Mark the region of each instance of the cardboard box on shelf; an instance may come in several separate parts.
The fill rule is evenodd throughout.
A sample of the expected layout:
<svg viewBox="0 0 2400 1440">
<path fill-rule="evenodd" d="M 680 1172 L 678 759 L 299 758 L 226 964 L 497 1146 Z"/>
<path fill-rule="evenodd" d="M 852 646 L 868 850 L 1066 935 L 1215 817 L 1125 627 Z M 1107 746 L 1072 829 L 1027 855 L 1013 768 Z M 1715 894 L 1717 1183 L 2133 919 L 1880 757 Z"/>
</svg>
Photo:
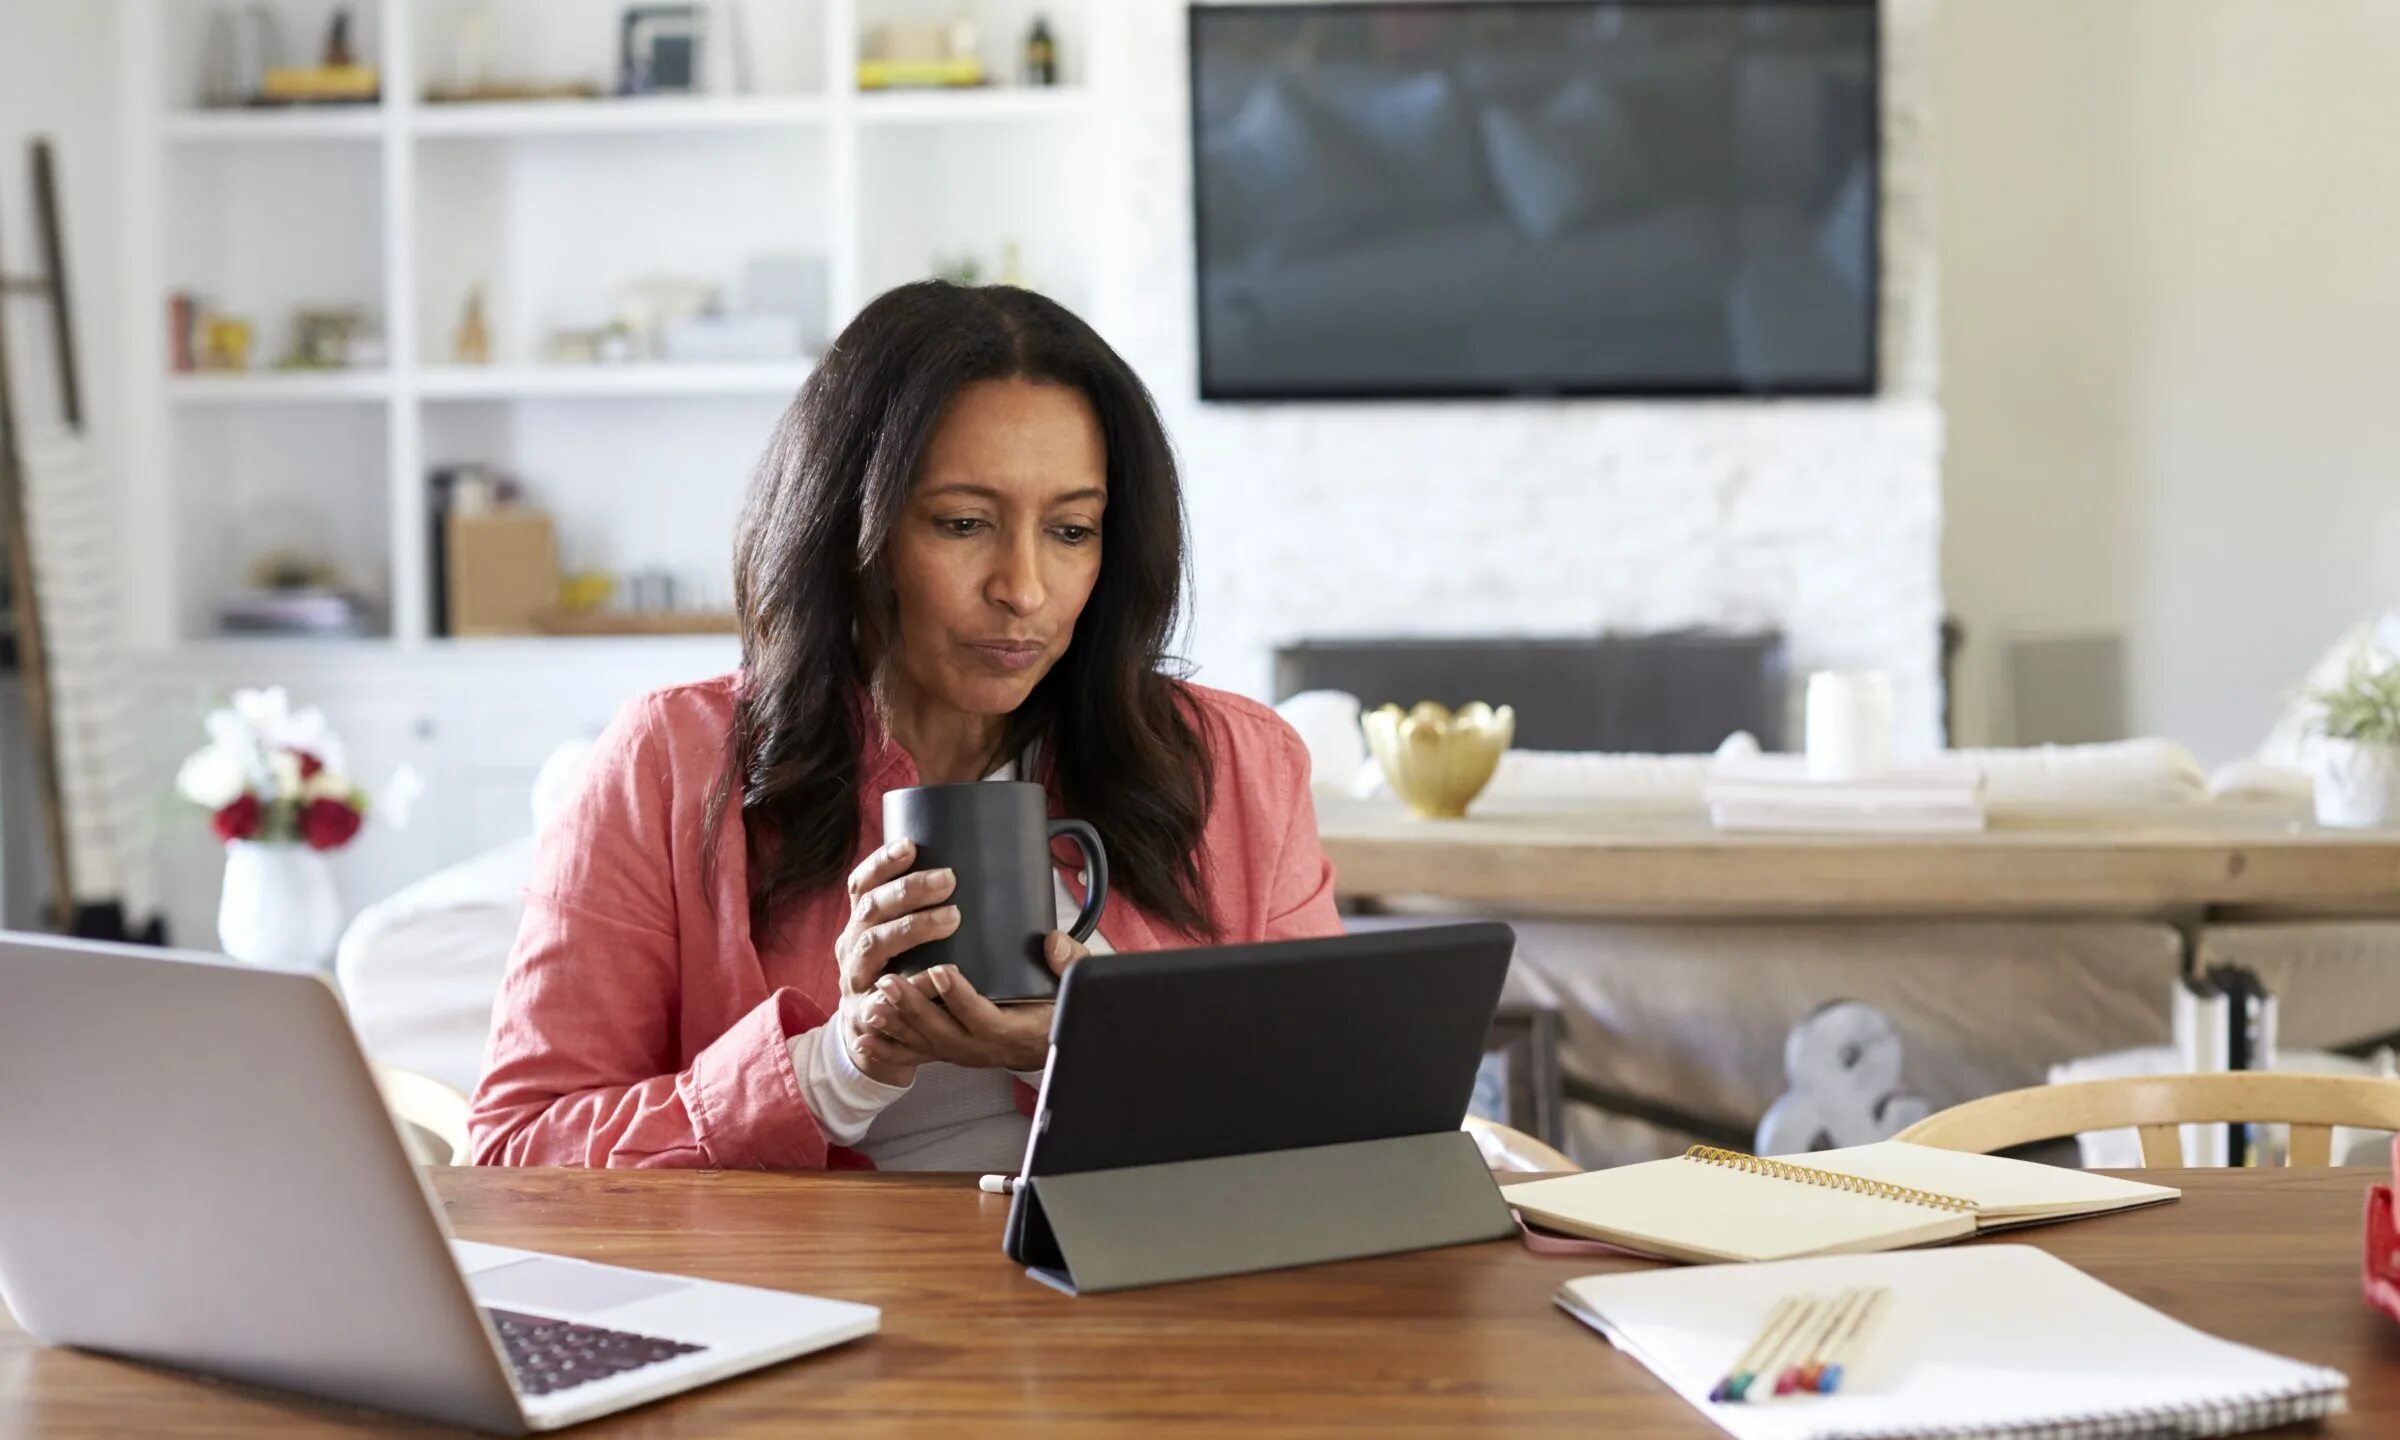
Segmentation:
<svg viewBox="0 0 2400 1440">
<path fill-rule="evenodd" d="M 552 520 L 545 512 L 528 508 L 506 507 L 477 513 L 452 512 L 446 516 L 447 617 L 449 633 L 458 636 L 530 635 L 540 633 L 539 619 L 558 604 L 560 572 Z"/>
</svg>

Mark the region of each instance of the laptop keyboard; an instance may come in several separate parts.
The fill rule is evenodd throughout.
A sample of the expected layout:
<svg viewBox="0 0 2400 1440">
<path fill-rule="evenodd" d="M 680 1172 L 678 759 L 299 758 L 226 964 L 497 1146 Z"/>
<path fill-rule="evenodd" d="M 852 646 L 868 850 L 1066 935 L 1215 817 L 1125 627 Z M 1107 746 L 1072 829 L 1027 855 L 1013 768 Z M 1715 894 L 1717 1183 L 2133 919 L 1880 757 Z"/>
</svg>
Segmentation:
<svg viewBox="0 0 2400 1440">
<path fill-rule="evenodd" d="M 521 1391 L 529 1395 L 548 1395 L 586 1383 L 700 1351 L 706 1347 L 599 1327 L 486 1307 L 485 1313 L 494 1324 Z"/>
</svg>

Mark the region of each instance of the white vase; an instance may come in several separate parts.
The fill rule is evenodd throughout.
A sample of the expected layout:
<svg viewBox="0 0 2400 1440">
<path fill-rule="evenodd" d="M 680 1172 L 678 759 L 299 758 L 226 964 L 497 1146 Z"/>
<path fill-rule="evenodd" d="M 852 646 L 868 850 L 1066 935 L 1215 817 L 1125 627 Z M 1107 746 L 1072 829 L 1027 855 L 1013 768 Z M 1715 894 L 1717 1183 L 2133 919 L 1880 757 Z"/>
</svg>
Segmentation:
<svg viewBox="0 0 2400 1440">
<path fill-rule="evenodd" d="M 2377 828 L 2392 824 L 2400 805 L 2395 799 L 2400 787 L 2400 746 L 2327 738 L 2318 742 L 2314 783 L 2315 813 L 2320 825 L 2342 828 Z"/>
<path fill-rule="evenodd" d="M 226 863 L 218 922 L 220 942 L 226 954 L 247 964 L 280 969 L 321 969 L 329 966 L 342 926 L 342 912 L 326 856 L 302 844 L 234 841 L 226 846 Z"/>
</svg>

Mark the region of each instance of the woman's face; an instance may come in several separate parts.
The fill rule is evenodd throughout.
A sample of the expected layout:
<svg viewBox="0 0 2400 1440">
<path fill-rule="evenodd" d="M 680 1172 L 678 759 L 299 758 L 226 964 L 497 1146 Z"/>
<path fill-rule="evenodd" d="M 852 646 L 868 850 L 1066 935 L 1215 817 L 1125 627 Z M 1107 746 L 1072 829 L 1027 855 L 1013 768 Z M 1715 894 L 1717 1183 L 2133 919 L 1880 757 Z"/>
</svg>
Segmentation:
<svg viewBox="0 0 2400 1440">
<path fill-rule="evenodd" d="M 901 671 L 920 698 L 975 715 L 1000 715 L 1015 711 L 1066 650 L 1101 569 L 1101 518 L 1107 501 L 1105 448 L 1097 417 L 1080 390 L 1012 379 L 974 383 L 960 390 L 947 406 L 885 554 L 897 597 Z"/>
</svg>

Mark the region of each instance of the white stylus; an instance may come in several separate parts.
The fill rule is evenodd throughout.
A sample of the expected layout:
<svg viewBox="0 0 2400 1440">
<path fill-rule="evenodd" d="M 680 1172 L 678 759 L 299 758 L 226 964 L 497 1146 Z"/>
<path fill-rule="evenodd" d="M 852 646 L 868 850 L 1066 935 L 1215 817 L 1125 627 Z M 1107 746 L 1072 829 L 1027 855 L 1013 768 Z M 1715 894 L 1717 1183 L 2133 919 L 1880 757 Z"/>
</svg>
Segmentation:
<svg viewBox="0 0 2400 1440">
<path fill-rule="evenodd" d="M 986 1174 L 979 1179 L 979 1189 L 985 1193 L 996 1194 L 1014 1194 L 1022 1183 L 1020 1177 L 995 1174 Z"/>
</svg>

